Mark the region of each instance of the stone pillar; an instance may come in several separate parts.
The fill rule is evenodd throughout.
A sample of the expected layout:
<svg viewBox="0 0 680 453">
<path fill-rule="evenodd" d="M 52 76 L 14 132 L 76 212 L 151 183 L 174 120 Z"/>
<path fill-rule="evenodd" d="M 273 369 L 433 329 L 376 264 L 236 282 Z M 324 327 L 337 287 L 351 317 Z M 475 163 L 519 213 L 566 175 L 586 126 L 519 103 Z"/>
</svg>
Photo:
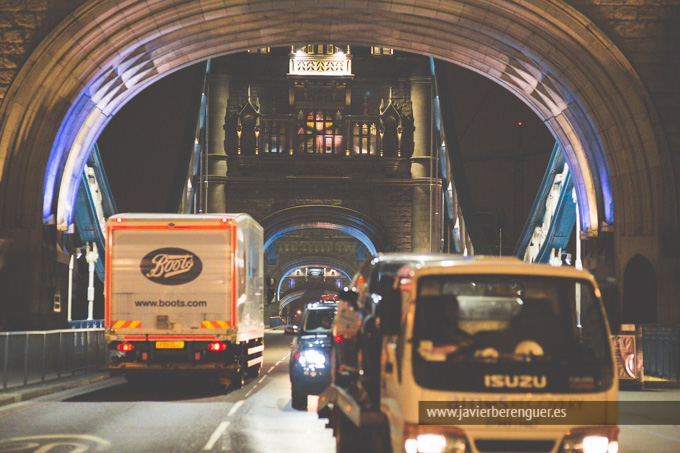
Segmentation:
<svg viewBox="0 0 680 453">
<path fill-rule="evenodd" d="M 207 193 L 208 199 L 208 212 L 213 213 L 226 212 L 226 193 L 225 180 L 227 172 L 227 159 L 225 147 L 225 132 L 224 127 L 229 95 L 230 77 L 224 73 L 219 65 L 215 64 L 211 69 L 208 88 L 208 189 Z M 216 59 L 215 63 L 220 62 Z"/>
<path fill-rule="evenodd" d="M 414 66 L 412 76 L 410 80 L 410 94 L 415 128 L 414 133 L 414 150 L 411 160 L 411 175 L 413 180 L 412 193 L 412 207 L 411 242 L 412 252 L 419 252 L 423 253 L 432 252 L 434 243 L 438 243 L 437 239 L 433 233 L 436 229 L 437 221 L 431 214 L 431 202 L 433 198 L 430 185 L 431 149 L 431 130 L 432 90 L 431 79 L 427 65 L 427 60 L 423 59 Z"/>
</svg>

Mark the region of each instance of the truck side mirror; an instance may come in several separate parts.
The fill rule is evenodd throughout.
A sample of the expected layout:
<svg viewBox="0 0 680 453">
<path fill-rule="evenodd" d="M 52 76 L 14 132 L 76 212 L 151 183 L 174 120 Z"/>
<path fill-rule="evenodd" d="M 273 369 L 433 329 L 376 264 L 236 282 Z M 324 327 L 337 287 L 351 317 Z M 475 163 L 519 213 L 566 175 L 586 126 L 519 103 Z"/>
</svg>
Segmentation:
<svg viewBox="0 0 680 453">
<path fill-rule="evenodd" d="M 357 303 L 358 297 L 358 293 L 354 290 L 344 286 L 340 292 L 339 299 L 345 301 L 354 309 L 358 309 L 358 305 Z"/>
</svg>

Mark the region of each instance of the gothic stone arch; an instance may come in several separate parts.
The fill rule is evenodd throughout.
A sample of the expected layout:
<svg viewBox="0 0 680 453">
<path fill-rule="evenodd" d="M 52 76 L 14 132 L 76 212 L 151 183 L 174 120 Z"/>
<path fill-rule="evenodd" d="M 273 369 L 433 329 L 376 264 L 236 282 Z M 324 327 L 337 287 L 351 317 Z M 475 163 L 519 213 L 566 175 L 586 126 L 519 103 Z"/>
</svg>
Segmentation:
<svg viewBox="0 0 680 453">
<path fill-rule="evenodd" d="M 195 62 L 251 48 L 318 41 L 383 46 L 431 56 L 467 67 L 501 84 L 528 104 L 546 123 L 566 153 L 575 178 L 583 229 L 593 236 L 616 225 L 616 238 L 634 236 L 642 238 L 635 247 L 649 249 L 651 262 L 657 267 L 661 259 L 657 240 L 663 229 L 677 225 L 676 189 L 666 144 L 654 106 L 632 67 L 604 33 L 564 1 L 452 0 L 413 3 L 389 0 L 338 3 L 333 0 L 317 0 L 312 8 L 304 1 L 253 0 L 245 3 L 228 0 L 176 0 L 171 3 L 146 0 L 91 0 L 67 16 L 38 46 L 14 79 L 0 107 L 0 206 L 1 212 L 0 237 L 16 241 L 17 270 L 24 274 L 24 289 L 17 287 L 17 303 L 31 301 L 33 313 L 44 312 L 45 287 L 53 271 L 47 263 L 60 261 L 41 250 L 43 223 L 65 229 L 71 224 L 77 183 L 90 148 L 110 118 L 135 94 L 164 75 Z M 672 283 L 659 293 L 671 300 Z M 621 276 L 624 264 L 617 258 L 615 274 Z"/>
</svg>

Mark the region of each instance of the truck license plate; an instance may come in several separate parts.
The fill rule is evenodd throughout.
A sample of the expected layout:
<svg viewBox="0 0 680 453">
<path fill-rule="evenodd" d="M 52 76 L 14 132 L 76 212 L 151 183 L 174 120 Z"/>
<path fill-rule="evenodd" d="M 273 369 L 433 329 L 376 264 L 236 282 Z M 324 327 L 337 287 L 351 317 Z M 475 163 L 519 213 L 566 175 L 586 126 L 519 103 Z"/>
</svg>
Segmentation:
<svg viewBox="0 0 680 453">
<path fill-rule="evenodd" d="M 184 348 L 184 341 L 157 341 L 156 344 L 156 348 L 159 349 L 180 349 Z"/>
</svg>

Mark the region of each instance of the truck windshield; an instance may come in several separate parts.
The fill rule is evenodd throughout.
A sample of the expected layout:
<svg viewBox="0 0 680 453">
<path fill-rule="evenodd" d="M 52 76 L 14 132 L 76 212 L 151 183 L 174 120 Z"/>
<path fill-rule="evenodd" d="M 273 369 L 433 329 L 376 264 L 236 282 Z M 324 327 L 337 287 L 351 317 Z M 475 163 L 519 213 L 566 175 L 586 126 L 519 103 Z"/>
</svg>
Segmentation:
<svg viewBox="0 0 680 453">
<path fill-rule="evenodd" d="M 589 282 L 566 278 L 500 275 L 486 276 L 448 276 L 422 277 L 419 282 L 413 333 L 413 367 L 416 380 L 423 387 L 437 389 L 475 391 L 524 391 L 572 393 L 601 391 L 610 387 L 613 381 L 610 351 L 605 321 L 599 300 Z"/>
<path fill-rule="evenodd" d="M 308 309 L 302 324 L 302 332 L 307 333 L 313 333 L 330 332 L 332 322 L 335 313 L 335 309 L 331 307 L 320 309 Z"/>
</svg>

